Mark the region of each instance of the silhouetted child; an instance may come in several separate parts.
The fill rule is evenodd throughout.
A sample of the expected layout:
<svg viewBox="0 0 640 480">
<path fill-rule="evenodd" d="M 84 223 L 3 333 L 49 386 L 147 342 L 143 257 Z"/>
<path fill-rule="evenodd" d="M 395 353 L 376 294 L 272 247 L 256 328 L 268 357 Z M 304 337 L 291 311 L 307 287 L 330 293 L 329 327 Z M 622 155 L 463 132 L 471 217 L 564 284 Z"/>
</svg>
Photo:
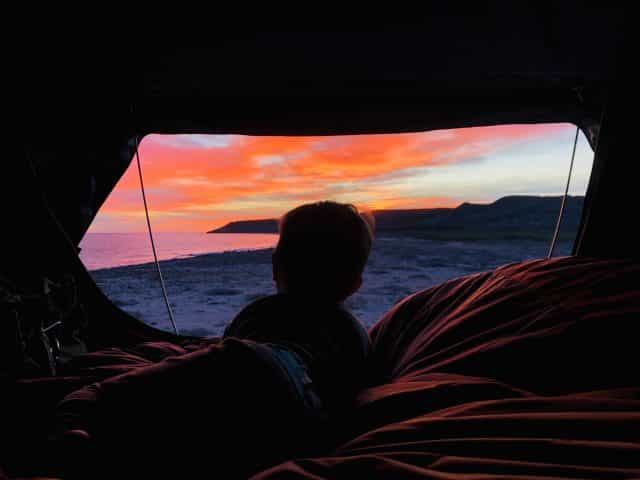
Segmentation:
<svg viewBox="0 0 640 480">
<path fill-rule="evenodd" d="M 362 282 L 362 274 L 372 246 L 372 228 L 353 205 L 324 201 L 297 207 L 283 216 L 279 224 L 280 237 L 272 258 L 273 277 L 278 293 L 258 300 L 245 307 L 226 328 L 224 336 L 252 340 L 277 360 L 309 407 L 327 414 L 338 413 L 347 408 L 365 379 L 365 363 L 370 347 L 369 337 L 363 325 L 341 303 L 358 290 Z"/>
</svg>

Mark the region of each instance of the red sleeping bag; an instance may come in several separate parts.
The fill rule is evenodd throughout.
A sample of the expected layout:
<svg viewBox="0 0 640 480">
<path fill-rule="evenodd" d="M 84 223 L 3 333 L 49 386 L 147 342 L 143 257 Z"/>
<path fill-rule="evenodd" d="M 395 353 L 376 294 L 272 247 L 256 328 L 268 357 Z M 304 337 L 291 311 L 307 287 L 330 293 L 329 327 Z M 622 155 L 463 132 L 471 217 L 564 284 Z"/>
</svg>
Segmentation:
<svg viewBox="0 0 640 480">
<path fill-rule="evenodd" d="M 315 440 L 320 438 L 321 419 L 304 404 L 287 373 L 268 351 L 250 341 L 229 338 L 187 354 L 167 358 L 157 363 L 97 382 L 69 394 L 59 406 L 49 471 L 66 478 L 198 478 L 205 473 L 214 478 L 246 478 L 250 474 L 289 458 L 303 454 L 317 453 Z"/>
<path fill-rule="evenodd" d="M 107 348 L 74 358 L 71 362 L 58 368 L 58 377 L 42 377 L 7 380 L 0 388 L 0 465 L 8 472 L 24 476 L 33 471 L 42 472 L 41 464 L 47 460 L 41 451 L 47 452 L 51 449 L 46 439 L 52 427 L 52 420 L 57 404 L 67 395 L 85 386 L 125 372 L 151 365 L 167 357 L 185 354 L 216 342 L 216 339 L 185 339 L 181 345 L 165 342 L 149 342 L 127 347 L 117 347 Z"/>
<path fill-rule="evenodd" d="M 328 457 L 292 460 L 256 475 L 254 479 L 387 478 L 427 479 L 490 478 L 640 478 L 640 339 L 637 334 L 640 319 L 640 262 L 597 260 L 571 257 L 520 263 L 457 279 L 410 296 L 395 307 L 372 328 L 373 360 L 379 384 L 362 392 L 350 424 L 351 436 Z"/>
</svg>

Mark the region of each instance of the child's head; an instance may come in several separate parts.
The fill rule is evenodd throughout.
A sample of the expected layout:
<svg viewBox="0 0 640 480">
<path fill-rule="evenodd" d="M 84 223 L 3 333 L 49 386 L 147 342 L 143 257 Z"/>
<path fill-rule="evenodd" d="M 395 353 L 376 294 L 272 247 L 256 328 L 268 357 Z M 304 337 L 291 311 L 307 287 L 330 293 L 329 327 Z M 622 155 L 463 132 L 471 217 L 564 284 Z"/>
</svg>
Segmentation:
<svg viewBox="0 0 640 480">
<path fill-rule="evenodd" d="M 273 257 L 273 274 L 279 291 L 298 293 L 325 300 L 340 302 L 344 300 L 358 289 L 362 281 L 362 275 L 372 244 L 372 226 L 362 217 L 354 206 L 330 201 L 323 201 L 299 206 L 285 214 L 280 221 L 280 238 Z"/>
</svg>

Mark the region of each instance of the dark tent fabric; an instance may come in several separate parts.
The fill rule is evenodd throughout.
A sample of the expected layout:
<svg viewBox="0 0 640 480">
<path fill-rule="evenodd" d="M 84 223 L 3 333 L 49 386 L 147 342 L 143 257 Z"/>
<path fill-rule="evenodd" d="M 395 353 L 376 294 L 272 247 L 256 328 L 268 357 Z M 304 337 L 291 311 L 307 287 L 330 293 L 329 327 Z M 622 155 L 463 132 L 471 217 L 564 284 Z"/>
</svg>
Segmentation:
<svg viewBox="0 0 640 480">
<path fill-rule="evenodd" d="M 40 458 L 34 458 L 33 452 L 41 448 L 46 451 L 46 445 L 41 445 L 51 428 L 56 406 L 65 396 L 83 387 L 138 368 L 152 365 L 170 356 L 183 355 L 215 343 L 218 339 L 183 339 L 180 344 L 162 341 L 148 342 L 129 347 L 117 347 L 107 348 L 76 357 L 53 377 L 41 377 L 17 379 L 11 383 L 11 387 L 3 390 L 0 399 L 0 463 L 7 471 L 18 470 L 23 472 L 25 464 L 39 470 Z"/>
<path fill-rule="evenodd" d="M 395 307 L 372 328 L 373 353 L 380 384 L 362 392 L 351 423 L 352 437 L 327 457 L 294 460 L 265 471 L 253 478 L 421 478 L 455 479 L 462 478 L 627 478 L 640 476 L 640 378 L 635 367 L 640 364 L 637 330 L 640 314 L 640 263 L 629 261 L 607 261 L 573 257 L 520 263 L 457 279 L 410 296 Z"/>
<path fill-rule="evenodd" d="M 210 468 L 211 475 L 224 474 L 224 478 L 244 478 L 266 467 L 300 454 L 318 453 L 324 422 L 299 400 L 297 391 L 277 362 L 271 361 L 268 351 L 251 341 L 228 338 L 183 355 L 173 356 L 157 363 L 91 384 L 68 395 L 58 408 L 51 469 L 65 477 L 86 478 L 90 471 L 92 478 L 109 478 L 122 474 L 138 478 L 194 478 Z M 106 458 L 110 459 L 96 473 L 92 466 Z"/>
</svg>

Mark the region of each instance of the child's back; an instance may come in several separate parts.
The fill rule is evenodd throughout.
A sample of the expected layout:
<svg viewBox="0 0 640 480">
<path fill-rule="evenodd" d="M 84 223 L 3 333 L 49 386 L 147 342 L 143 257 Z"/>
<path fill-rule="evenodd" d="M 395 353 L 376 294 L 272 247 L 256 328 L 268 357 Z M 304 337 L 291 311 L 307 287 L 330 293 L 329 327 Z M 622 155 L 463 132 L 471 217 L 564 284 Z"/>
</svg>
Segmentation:
<svg viewBox="0 0 640 480">
<path fill-rule="evenodd" d="M 329 413 L 340 410 L 349 405 L 353 397 L 362 386 L 366 378 L 366 361 L 370 348 L 369 336 L 361 322 L 340 305 L 335 303 L 314 303 L 292 294 L 276 294 L 258 300 L 245 307 L 226 329 L 225 336 L 247 339 L 262 343 L 280 346 L 290 350 L 301 360 L 313 383 L 314 389 L 320 398 L 323 409 Z"/>
<path fill-rule="evenodd" d="M 256 301 L 243 309 L 227 328 L 224 336 L 247 339 L 276 346 L 275 353 L 282 347 L 293 353 L 308 373 L 325 410 L 329 412 L 340 410 L 347 405 L 365 380 L 365 365 L 370 346 L 369 337 L 363 325 L 342 306 L 342 302 L 361 287 L 362 273 L 370 251 L 372 240 L 372 229 L 353 206 L 334 202 L 319 202 L 300 206 L 287 213 L 281 220 L 279 241 L 273 256 L 273 276 L 279 293 Z"/>
</svg>

